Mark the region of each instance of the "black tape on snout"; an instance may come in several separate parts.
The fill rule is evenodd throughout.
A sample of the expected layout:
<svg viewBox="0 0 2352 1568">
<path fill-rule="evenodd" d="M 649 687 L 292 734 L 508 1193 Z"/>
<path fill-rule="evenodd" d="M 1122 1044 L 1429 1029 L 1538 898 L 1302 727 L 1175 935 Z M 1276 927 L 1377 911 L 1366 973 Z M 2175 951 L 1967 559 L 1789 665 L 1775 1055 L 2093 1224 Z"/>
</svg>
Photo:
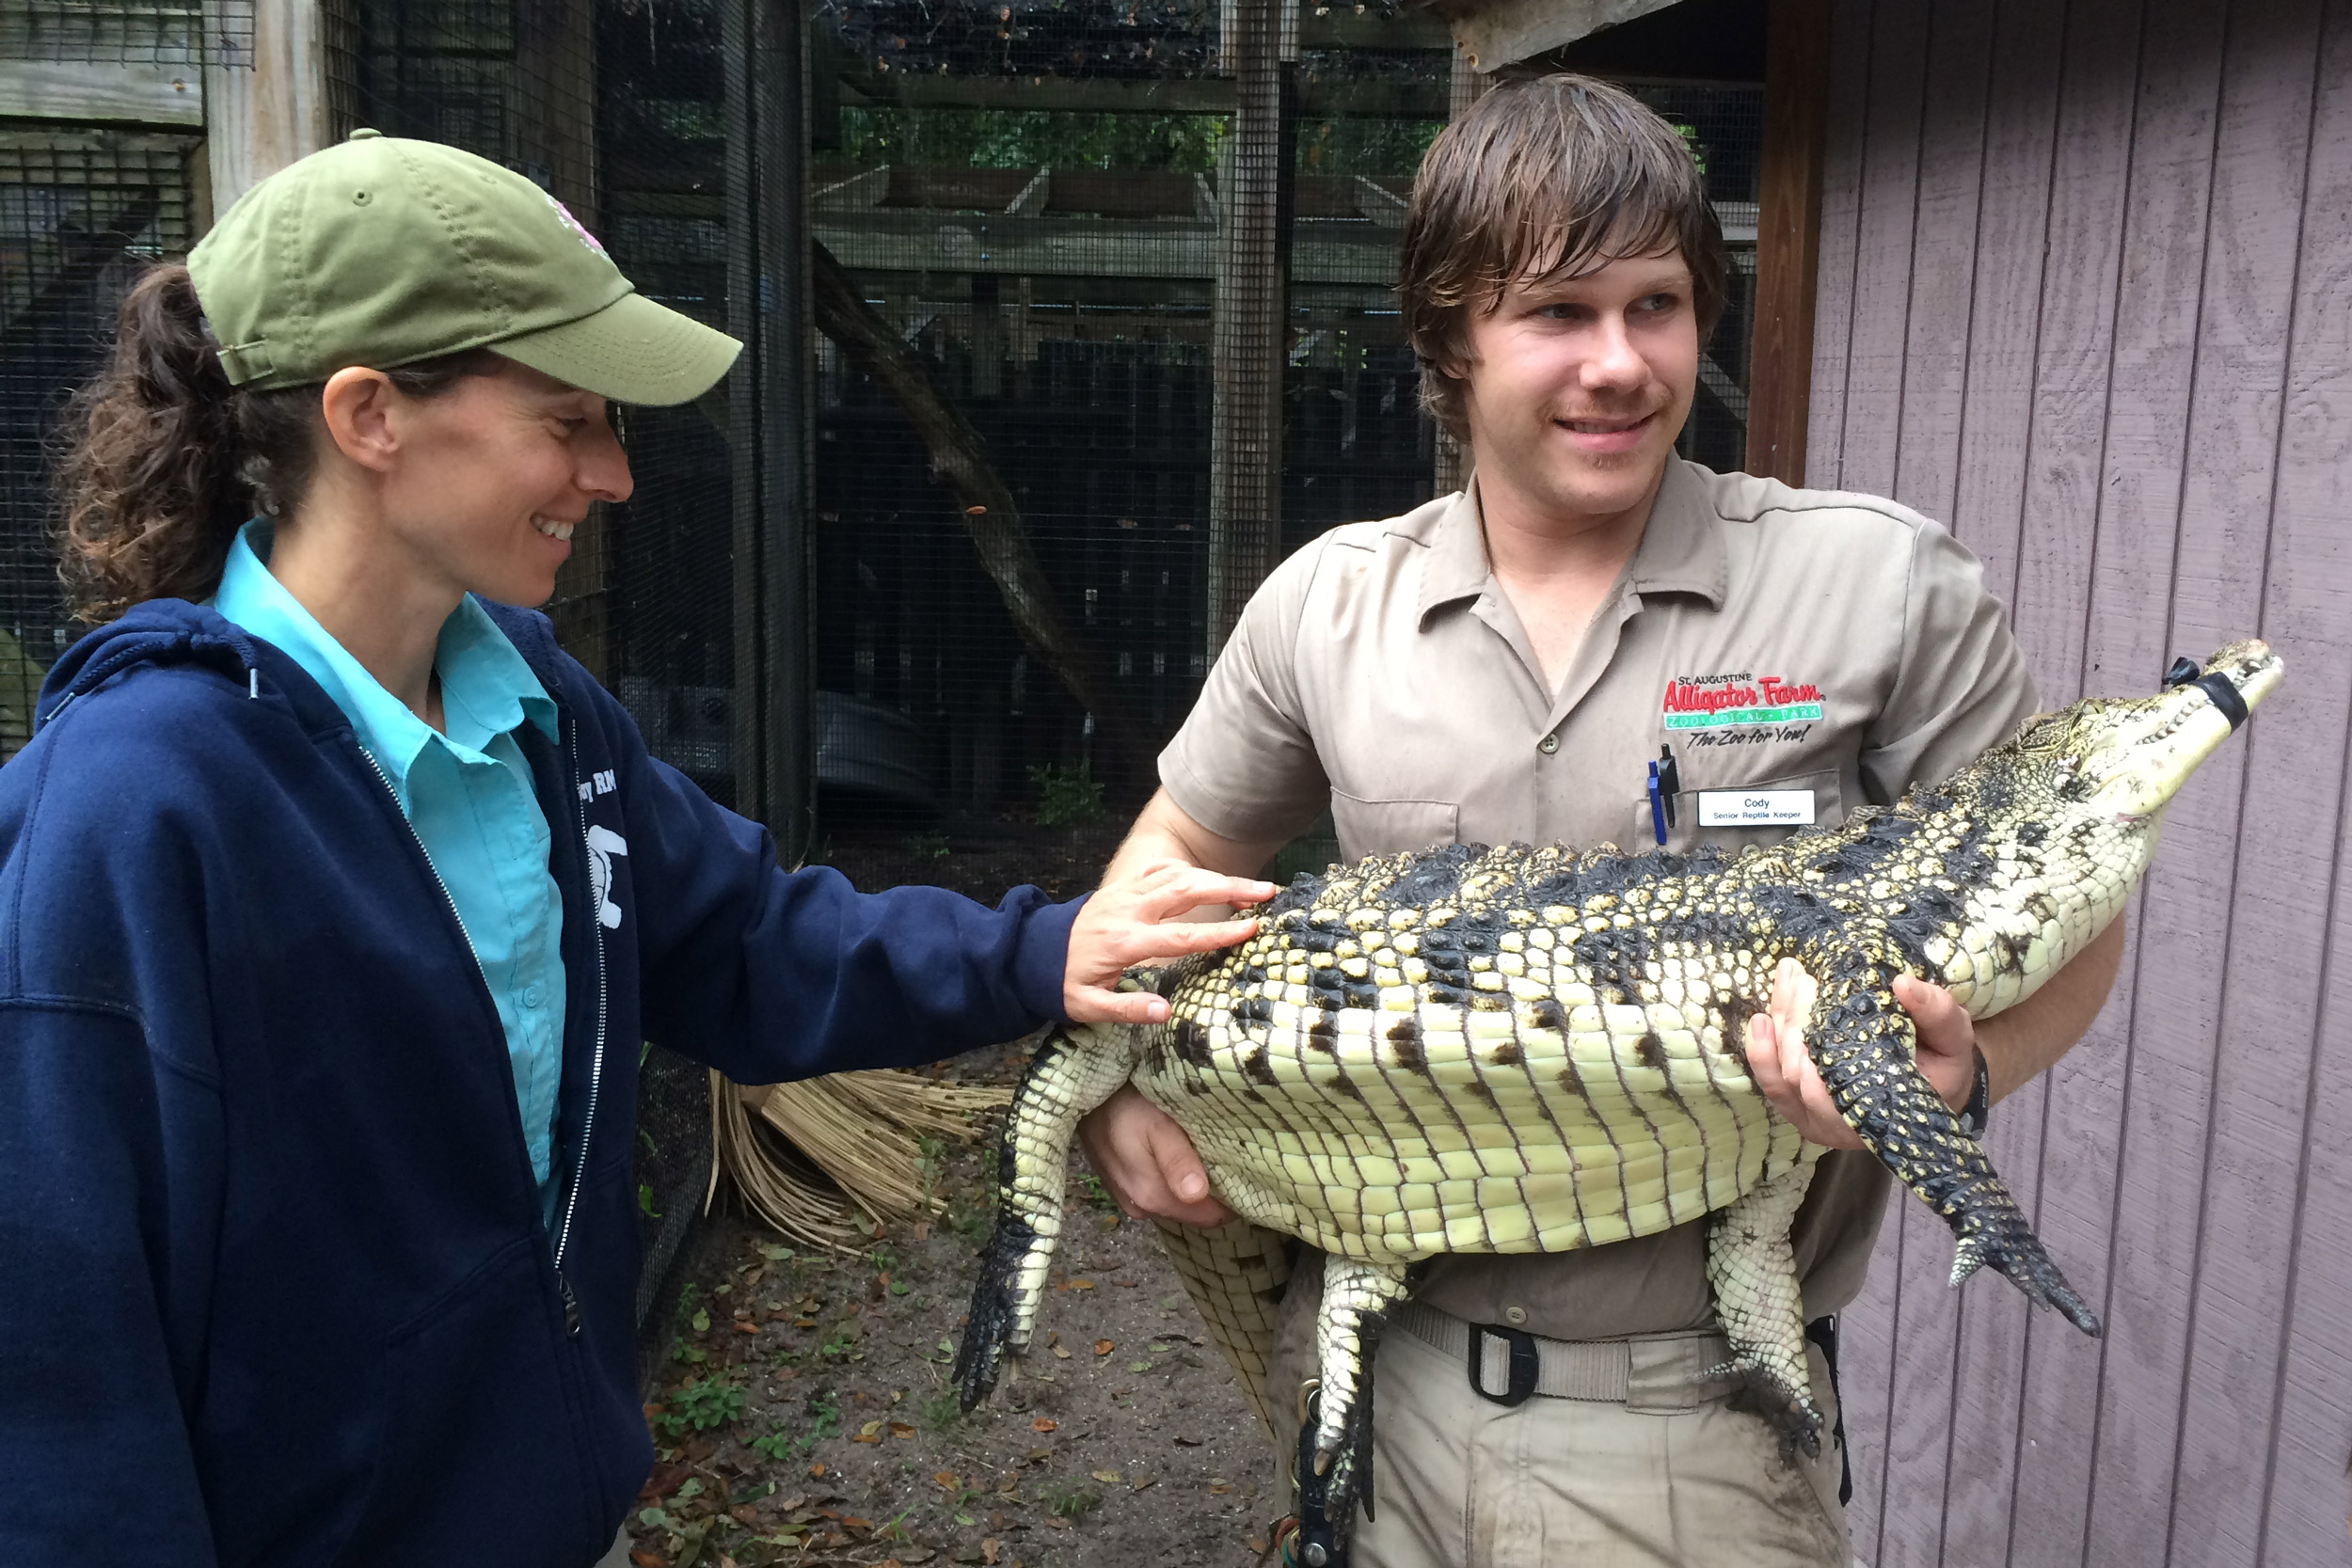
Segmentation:
<svg viewBox="0 0 2352 1568">
<path fill-rule="evenodd" d="M 2164 689 L 2193 684 L 2204 692 L 2228 722 L 2233 733 L 2246 721 L 2249 712 L 2234 684 L 2219 673 L 2204 673 L 2195 660 L 2184 656 L 2177 658 L 2167 673 L 2163 682 Z"/>
</svg>

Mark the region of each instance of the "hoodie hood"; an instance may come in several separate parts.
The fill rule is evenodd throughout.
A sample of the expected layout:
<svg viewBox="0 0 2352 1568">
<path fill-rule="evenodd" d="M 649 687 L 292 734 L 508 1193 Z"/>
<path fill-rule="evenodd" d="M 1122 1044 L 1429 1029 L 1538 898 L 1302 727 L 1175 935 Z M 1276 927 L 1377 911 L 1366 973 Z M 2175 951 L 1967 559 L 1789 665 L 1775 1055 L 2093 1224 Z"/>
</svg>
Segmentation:
<svg viewBox="0 0 2352 1568">
<path fill-rule="evenodd" d="M 253 698 L 276 698 L 290 705 L 307 727 L 314 731 L 346 724 L 340 711 L 294 659 L 274 645 L 251 636 L 209 607 L 180 599 L 165 598 L 141 602 L 119 618 L 87 633 L 60 657 L 45 677 L 36 705 L 35 733 L 70 703 L 138 668 L 189 665 L 210 669 L 246 689 Z M 479 600 L 560 705 L 568 696 L 550 624 L 537 612 Z"/>
</svg>

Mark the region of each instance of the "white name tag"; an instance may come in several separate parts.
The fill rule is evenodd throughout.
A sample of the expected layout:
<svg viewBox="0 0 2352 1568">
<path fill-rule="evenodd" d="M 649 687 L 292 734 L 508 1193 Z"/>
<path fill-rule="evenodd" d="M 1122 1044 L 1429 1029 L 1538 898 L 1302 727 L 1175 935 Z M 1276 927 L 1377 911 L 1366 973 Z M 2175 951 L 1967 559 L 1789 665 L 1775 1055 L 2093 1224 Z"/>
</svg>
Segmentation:
<svg viewBox="0 0 2352 1568">
<path fill-rule="evenodd" d="M 1808 789 L 1710 790 L 1698 792 L 1699 823 L 1703 826 L 1798 826 L 1813 824 L 1816 820 L 1815 791 Z"/>
</svg>

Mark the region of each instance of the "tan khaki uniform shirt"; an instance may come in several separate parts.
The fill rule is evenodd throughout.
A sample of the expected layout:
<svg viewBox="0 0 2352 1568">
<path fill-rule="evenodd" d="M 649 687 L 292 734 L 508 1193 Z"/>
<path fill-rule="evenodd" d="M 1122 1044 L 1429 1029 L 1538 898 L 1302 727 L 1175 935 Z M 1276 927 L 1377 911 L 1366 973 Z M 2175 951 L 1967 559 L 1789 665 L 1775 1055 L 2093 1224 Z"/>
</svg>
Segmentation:
<svg viewBox="0 0 2352 1568">
<path fill-rule="evenodd" d="M 1295 835 L 1329 805 L 1346 859 L 1446 842 L 1613 844 L 1634 853 L 1654 847 L 1646 766 L 1671 745 L 1682 784 L 1666 848 L 1772 842 L 1794 827 L 1700 826 L 1702 791 L 1718 813 L 1764 789 L 1809 792 L 1815 819 L 1832 825 L 1861 802 L 1891 802 L 1915 782 L 1936 782 L 2015 731 L 2038 705 L 2030 674 L 1974 557 L 1937 524 L 1877 497 L 1808 491 L 1671 460 L 1641 542 L 1595 617 L 1559 689 L 1547 689 L 1528 635 L 1489 569 L 1474 487 L 1393 519 L 1335 528 L 1282 562 L 1252 599 L 1182 730 L 1160 758 L 1163 783 L 1176 804 L 1214 833 L 1258 842 Z M 1568 1255 L 1447 1257 L 1435 1262 L 1417 1298 L 1459 1317 L 1572 1340 L 1701 1327 L 1712 1321 L 1704 1271 L 1703 1221 Z M 1794 1233 L 1808 1317 L 1836 1310 L 1858 1293 L 1889 1180 L 1874 1158 L 1856 1150 L 1824 1158 Z"/>
</svg>

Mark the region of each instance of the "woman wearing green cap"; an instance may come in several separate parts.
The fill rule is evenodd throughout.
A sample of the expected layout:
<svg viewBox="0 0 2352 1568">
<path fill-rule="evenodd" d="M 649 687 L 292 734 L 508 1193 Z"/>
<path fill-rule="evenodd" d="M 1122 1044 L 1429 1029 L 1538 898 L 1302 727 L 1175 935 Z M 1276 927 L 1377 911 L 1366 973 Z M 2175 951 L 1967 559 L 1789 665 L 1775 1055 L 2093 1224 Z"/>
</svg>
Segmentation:
<svg viewBox="0 0 2352 1568">
<path fill-rule="evenodd" d="M 179 266 L 149 273 L 124 305 L 112 365 L 85 397 L 67 476 L 66 581 L 92 630 L 51 672 L 32 743 L 0 773 L 0 1563 L 38 1565 L 488 1564 L 585 1568 L 604 1556 L 651 1460 L 635 1382 L 632 1302 L 638 1261 L 630 1158 L 638 1040 L 654 1038 L 751 1082 L 927 1061 L 1062 1017 L 1145 1021 L 1166 1004 L 1108 990 L 1127 961 L 1233 941 L 1248 926 L 1160 926 L 1198 903 L 1263 898 L 1267 885 L 1166 867 L 1071 907 L 1021 888 L 993 911 L 934 889 L 859 895 L 830 870 L 779 871 L 768 838 L 649 755 L 626 713 L 555 642 L 538 613 L 588 506 L 630 493 L 606 400 L 675 404 L 707 390 L 735 357 L 734 341 L 639 295 L 571 215 L 522 178 L 453 149 L 361 134 L 257 185 Z"/>
</svg>

